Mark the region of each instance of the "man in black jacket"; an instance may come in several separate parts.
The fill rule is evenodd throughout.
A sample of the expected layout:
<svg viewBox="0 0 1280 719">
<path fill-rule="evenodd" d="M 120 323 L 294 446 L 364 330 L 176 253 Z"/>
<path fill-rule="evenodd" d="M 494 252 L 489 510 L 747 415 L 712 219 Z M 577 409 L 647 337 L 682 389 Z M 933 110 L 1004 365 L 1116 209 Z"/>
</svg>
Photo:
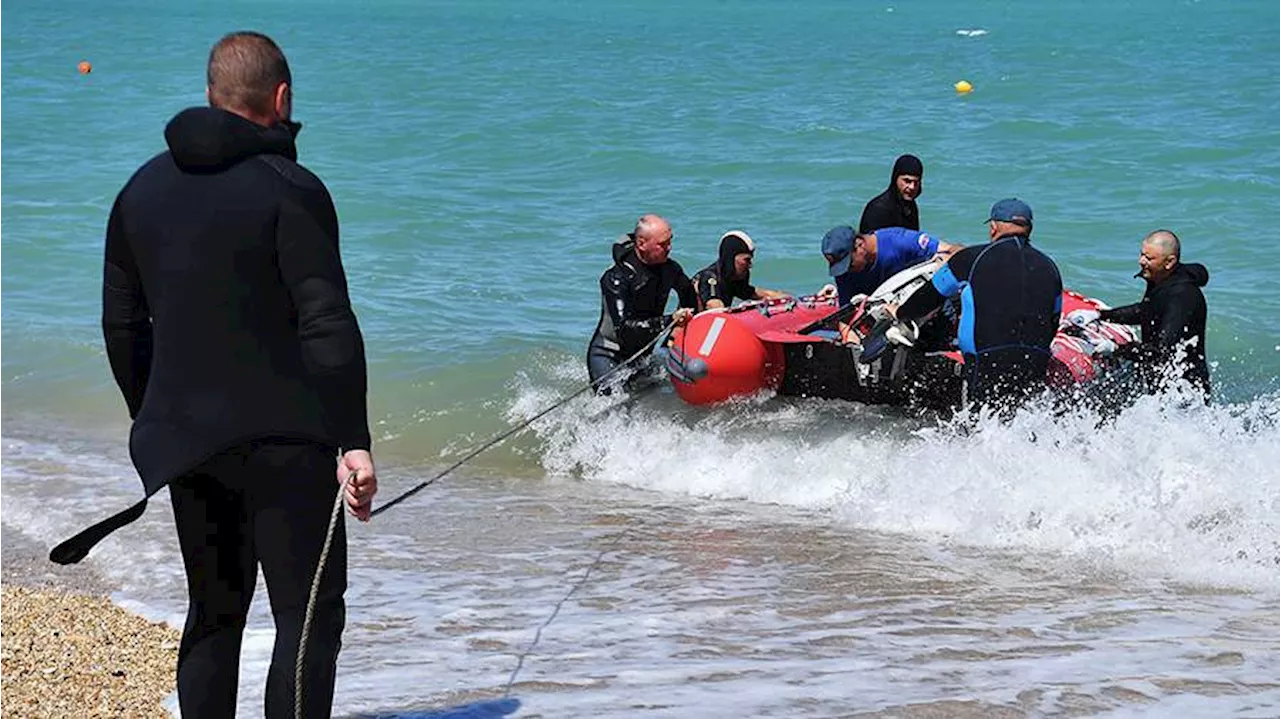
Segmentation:
<svg viewBox="0 0 1280 719">
<path fill-rule="evenodd" d="M 1210 275 L 1204 265 L 1180 263 L 1180 239 L 1170 230 L 1157 230 L 1144 238 L 1139 259 L 1140 270 L 1135 276 L 1146 280 L 1146 289 L 1142 300 L 1136 303 L 1099 312 L 1078 310 L 1069 317 L 1073 322 L 1084 323 L 1096 319 L 1141 326 L 1141 342 L 1120 349 L 1116 356 L 1133 358 L 1143 391 L 1154 393 L 1169 379 L 1168 370 L 1175 365 L 1177 375 L 1208 396 L 1210 385 L 1205 349 L 1207 305 L 1201 288 L 1207 284 Z"/>
<path fill-rule="evenodd" d="M 697 297 L 689 279 L 680 265 L 669 257 L 673 235 L 669 223 L 659 215 L 647 214 L 638 219 L 633 232 L 618 238 L 613 247 L 614 265 L 604 272 L 600 280 L 602 307 L 600 319 L 588 346 L 587 363 L 590 378 L 599 393 L 608 393 L 615 383 L 599 382 L 651 342 L 671 323 L 683 324 L 690 319 L 697 304 Z M 679 307 L 671 316 L 664 313 L 671 291 L 677 292 Z"/>
<path fill-rule="evenodd" d="M 208 107 L 183 110 L 164 129 L 168 148 L 137 170 L 115 201 L 107 227 L 103 295 L 103 326 L 109 362 L 133 420 L 129 449 L 148 496 L 168 485 L 191 599 L 178 655 L 177 688 L 184 718 L 234 716 L 241 640 L 261 563 L 277 630 L 267 683 L 265 717 L 293 717 L 295 663 L 308 595 L 338 491 L 344 491 L 349 512 L 367 521 L 376 487 L 366 406 L 366 369 L 362 336 L 351 308 L 339 250 L 336 212 L 323 182 L 296 162 L 290 71 L 280 47 L 264 35 L 244 31 L 221 38 L 208 60 Z M 346 544 L 342 523 L 338 523 L 318 594 L 304 672 L 304 716 L 329 716 L 345 610 Z M 50 558 L 61 563 L 78 562 L 101 537 L 142 515 L 147 499 L 55 548 Z"/>
<path fill-rule="evenodd" d="M 922 193 L 923 164 L 915 155 L 905 154 L 895 160 L 889 185 L 885 191 L 868 202 L 864 208 L 859 225 L 859 236 L 890 227 L 901 227 L 918 231 L 920 223 L 916 198 Z"/>
</svg>

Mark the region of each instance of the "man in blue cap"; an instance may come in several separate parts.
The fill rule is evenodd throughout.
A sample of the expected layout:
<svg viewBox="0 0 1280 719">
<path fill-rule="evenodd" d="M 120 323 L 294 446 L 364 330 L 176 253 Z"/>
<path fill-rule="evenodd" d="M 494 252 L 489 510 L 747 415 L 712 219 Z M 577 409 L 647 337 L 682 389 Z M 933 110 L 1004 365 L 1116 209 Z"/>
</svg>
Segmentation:
<svg viewBox="0 0 1280 719">
<path fill-rule="evenodd" d="M 945 244 L 927 233 L 900 227 L 892 227 L 856 234 L 850 226 L 838 226 L 827 232 L 822 241 L 822 251 L 829 265 L 829 273 L 835 280 L 840 304 L 845 305 L 857 294 L 870 294 L 886 280 L 896 273 L 939 255 L 946 256 L 957 250 L 956 246 Z"/>
<path fill-rule="evenodd" d="M 1044 387 L 1052 340 L 1057 332 L 1062 302 L 1062 280 L 1054 261 L 1031 244 L 1033 217 L 1031 207 L 1017 198 L 1008 198 L 994 204 L 987 220 L 991 243 L 966 248 L 956 253 L 924 286 L 893 312 L 900 323 L 890 333 L 905 343 L 913 341 L 917 325 L 939 308 L 947 297 L 961 296 L 961 313 L 957 342 L 964 358 L 966 399 L 978 406 L 996 405 L 1002 410 L 1012 409 Z"/>
</svg>

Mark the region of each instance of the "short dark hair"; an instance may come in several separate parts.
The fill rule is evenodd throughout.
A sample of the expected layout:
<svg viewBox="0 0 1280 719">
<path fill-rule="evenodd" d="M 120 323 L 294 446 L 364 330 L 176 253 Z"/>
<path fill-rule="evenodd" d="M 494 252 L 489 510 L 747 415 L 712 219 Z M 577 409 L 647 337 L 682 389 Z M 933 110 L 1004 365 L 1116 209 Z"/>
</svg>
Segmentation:
<svg viewBox="0 0 1280 719">
<path fill-rule="evenodd" d="M 211 104 L 215 107 L 244 110 L 260 114 L 270 114 L 276 89 L 281 83 L 291 83 L 291 73 L 283 52 L 273 40 L 264 34 L 252 31 L 239 31 L 224 36 L 211 48 L 207 66 L 207 81 Z"/>
<path fill-rule="evenodd" d="M 1161 249 L 1166 255 L 1171 255 L 1180 260 L 1180 255 L 1181 245 L 1180 240 L 1174 232 L 1165 229 L 1161 229 L 1152 232 L 1143 239 L 1144 244 L 1150 243 L 1155 245 Z"/>
</svg>

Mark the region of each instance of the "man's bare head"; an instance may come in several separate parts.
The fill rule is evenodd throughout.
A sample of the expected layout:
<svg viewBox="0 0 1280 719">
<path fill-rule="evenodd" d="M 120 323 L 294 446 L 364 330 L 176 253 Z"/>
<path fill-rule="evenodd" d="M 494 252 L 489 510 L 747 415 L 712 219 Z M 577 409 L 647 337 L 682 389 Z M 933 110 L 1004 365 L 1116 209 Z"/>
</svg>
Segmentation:
<svg viewBox="0 0 1280 719">
<path fill-rule="evenodd" d="M 1161 229 L 1153 232 L 1144 238 L 1143 243 L 1150 244 L 1159 250 L 1162 254 L 1176 258 L 1180 258 L 1180 240 L 1172 231 Z"/>
<path fill-rule="evenodd" d="M 227 34 L 212 47 L 207 66 L 207 95 L 210 105 L 239 114 L 259 124 L 270 125 L 290 118 L 292 107 L 291 74 L 286 58 L 277 44 L 264 34 L 248 31 Z"/>
<path fill-rule="evenodd" d="M 1180 260 L 1180 240 L 1172 231 L 1160 229 L 1151 233 L 1144 238 L 1139 260 L 1141 277 L 1153 284 L 1158 284 L 1171 275 Z"/>
<path fill-rule="evenodd" d="M 634 231 L 636 246 L 636 252 L 642 263 L 653 265 L 663 263 L 668 259 L 671 247 L 672 231 L 668 222 L 661 216 L 654 214 L 645 214 L 638 219 Z"/>
</svg>

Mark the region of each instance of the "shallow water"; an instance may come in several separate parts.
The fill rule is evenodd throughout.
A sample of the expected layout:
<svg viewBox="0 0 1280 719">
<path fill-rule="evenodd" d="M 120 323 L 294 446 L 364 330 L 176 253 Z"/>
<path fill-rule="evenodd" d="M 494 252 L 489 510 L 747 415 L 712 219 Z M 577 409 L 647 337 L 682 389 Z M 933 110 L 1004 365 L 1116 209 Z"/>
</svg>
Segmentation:
<svg viewBox="0 0 1280 719">
<path fill-rule="evenodd" d="M 455 704 L 501 695 L 520 653 L 575 586 L 527 658 L 510 691 L 524 703 L 517 716 L 630 716 L 642 709 L 675 716 L 696 714 L 816 716 L 937 711 L 962 716 L 1130 713 L 1267 716 L 1280 709 L 1280 552 L 1274 523 L 1276 486 L 1251 464 L 1275 461 L 1276 425 L 1220 410 L 1180 419 L 1202 441 L 1139 472 L 1117 450 L 1150 430 L 1142 405 L 1117 420 L 1114 436 L 1073 436 L 1068 417 L 982 427 L 957 447 L 945 427 L 902 428 L 905 440 L 861 436 L 850 406 L 741 407 L 726 411 L 718 428 L 672 415 L 674 399 L 659 396 L 608 412 L 605 400 L 587 400 L 581 410 L 606 411 L 601 420 L 539 425 L 548 477 L 514 479 L 467 473 L 448 478 L 368 525 L 351 524 L 350 610 L 336 710 L 340 713 Z M 133 499 L 133 489 L 118 450 L 84 441 L 73 455 L 42 440 L 8 439 L 4 445 L 5 523 L 48 539 Z M 153 616 L 181 620 L 182 576 L 163 497 L 139 525 L 105 542 L 88 561 L 121 584 L 120 599 Z M 242 707 L 251 714 L 258 705 L 271 634 L 264 602 L 258 602 L 246 643 Z M 433 473 L 430 466 L 395 465 L 382 469 L 387 495 Z M 877 457 L 874 448 L 893 441 L 899 449 Z M 734 427 L 751 410 L 752 427 Z M 1209 450 L 1213 461 L 1187 461 Z M 977 466 L 996 457 L 1006 466 Z"/>
</svg>

